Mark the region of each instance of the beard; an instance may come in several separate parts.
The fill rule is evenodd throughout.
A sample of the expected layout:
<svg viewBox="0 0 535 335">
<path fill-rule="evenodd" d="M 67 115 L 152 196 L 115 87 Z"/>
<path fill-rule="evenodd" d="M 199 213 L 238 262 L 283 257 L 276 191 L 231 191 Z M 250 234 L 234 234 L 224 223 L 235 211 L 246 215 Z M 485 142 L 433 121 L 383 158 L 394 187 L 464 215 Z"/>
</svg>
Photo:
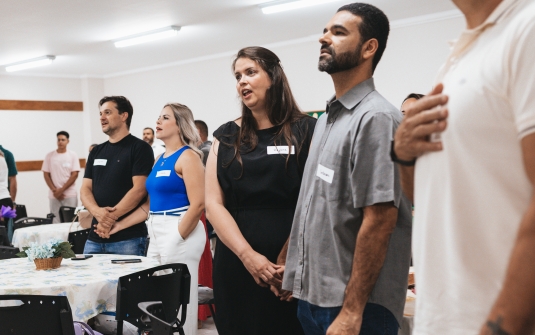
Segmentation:
<svg viewBox="0 0 535 335">
<path fill-rule="evenodd" d="M 330 57 L 322 58 L 320 57 L 318 64 L 318 70 L 322 72 L 326 72 L 330 74 L 348 70 L 354 68 L 362 64 L 361 55 L 362 43 L 358 43 L 357 48 L 353 52 L 349 51 L 338 54 L 337 55 L 332 46 L 322 45 L 320 50 L 328 50 L 330 54 Z"/>
</svg>

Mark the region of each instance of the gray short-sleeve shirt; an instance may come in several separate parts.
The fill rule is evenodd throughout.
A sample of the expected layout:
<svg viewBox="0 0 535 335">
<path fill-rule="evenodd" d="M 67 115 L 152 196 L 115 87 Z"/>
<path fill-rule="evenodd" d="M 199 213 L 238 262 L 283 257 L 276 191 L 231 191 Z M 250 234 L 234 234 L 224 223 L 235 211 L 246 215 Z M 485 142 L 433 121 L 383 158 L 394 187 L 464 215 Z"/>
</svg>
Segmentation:
<svg viewBox="0 0 535 335">
<path fill-rule="evenodd" d="M 399 211 L 396 227 L 391 236 L 384 265 L 368 302 L 379 304 L 389 309 L 395 316 L 400 324 L 405 301 L 410 260 L 410 244 L 412 220 L 411 204 L 402 193 L 399 174 L 389 155 L 391 142 L 402 117 L 401 113 L 375 90 L 373 79 L 368 79 L 353 88 L 338 100 L 332 99 L 328 103 L 326 113 L 318 119 L 305 169 L 292 228 L 283 284 L 284 289 L 292 291 L 294 297 L 322 307 L 342 306 L 346 286 L 350 277 L 357 236 L 363 219 L 363 207 L 385 202 L 393 202 Z"/>
</svg>

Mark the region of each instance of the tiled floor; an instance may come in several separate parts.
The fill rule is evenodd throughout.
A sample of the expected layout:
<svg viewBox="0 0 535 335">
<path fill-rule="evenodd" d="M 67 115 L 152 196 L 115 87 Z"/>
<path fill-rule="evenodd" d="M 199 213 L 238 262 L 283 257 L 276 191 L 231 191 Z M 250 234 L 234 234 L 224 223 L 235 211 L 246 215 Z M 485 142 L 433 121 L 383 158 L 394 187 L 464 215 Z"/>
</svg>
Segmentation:
<svg viewBox="0 0 535 335">
<path fill-rule="evenodd" d="M 218 333 L 215 326 L 213 319 L 213 318 L 209 317 L 206 321 L 203 322 L 203 327 L 197 331 L 197 335 L 217 335 Z"/>
</svg>

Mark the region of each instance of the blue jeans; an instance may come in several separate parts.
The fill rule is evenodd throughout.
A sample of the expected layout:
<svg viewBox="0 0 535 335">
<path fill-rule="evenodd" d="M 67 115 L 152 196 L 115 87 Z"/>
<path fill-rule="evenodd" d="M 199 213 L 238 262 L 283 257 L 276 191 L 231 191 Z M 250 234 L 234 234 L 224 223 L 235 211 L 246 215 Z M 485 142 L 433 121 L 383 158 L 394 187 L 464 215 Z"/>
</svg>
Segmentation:
<svg viewBox="0 0 535 335">
<path fill-rule="evenodd" d="M 314 305 L 302 300 L 298 300 L 298 306 L 297 315 L 300 322 L 306 335 L 325 335 L 328 328 L 340 312 L 341 307 L 322 307 Z M 371 303 L 367 303 L 364 310 L 360 335 L 397 335 L 399 326 L 397 321 L 393 314 L 386 308 L 380 305 Z"/>
<path fill-rule="evenodd" d="M 138 237 L 135 238 L 117 242 L 105 243 L 98 243 L 88 240 L 86 242 L 84 249 L 84 254 L 116 254 L 127 255 L 144 256 L 145 252 L 146 243 L 147 237 Z"/>
</svg>

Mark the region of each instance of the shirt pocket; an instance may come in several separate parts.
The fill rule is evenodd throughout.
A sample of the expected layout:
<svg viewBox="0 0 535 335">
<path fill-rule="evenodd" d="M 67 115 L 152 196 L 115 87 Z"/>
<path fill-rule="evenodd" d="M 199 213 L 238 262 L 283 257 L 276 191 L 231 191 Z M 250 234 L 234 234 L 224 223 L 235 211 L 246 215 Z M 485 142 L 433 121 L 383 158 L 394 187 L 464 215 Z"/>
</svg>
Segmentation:
<svg viewBox="0 0 535 335">
<path fill-rule="evenodd" d="M 327 201 L 339 201 L 342 199 L 347 199 L 347 201 L 351 201 L 349 197 L 350 195 L 350 181 L 348 177 L 350 172 L 349 168 L 350 158 L 339 154 L 329 150 L 325 149 L 322 154 L 316 172 L 316 176 L 319 180 L 320 193 L 324 195 Z"/>
</svg>

